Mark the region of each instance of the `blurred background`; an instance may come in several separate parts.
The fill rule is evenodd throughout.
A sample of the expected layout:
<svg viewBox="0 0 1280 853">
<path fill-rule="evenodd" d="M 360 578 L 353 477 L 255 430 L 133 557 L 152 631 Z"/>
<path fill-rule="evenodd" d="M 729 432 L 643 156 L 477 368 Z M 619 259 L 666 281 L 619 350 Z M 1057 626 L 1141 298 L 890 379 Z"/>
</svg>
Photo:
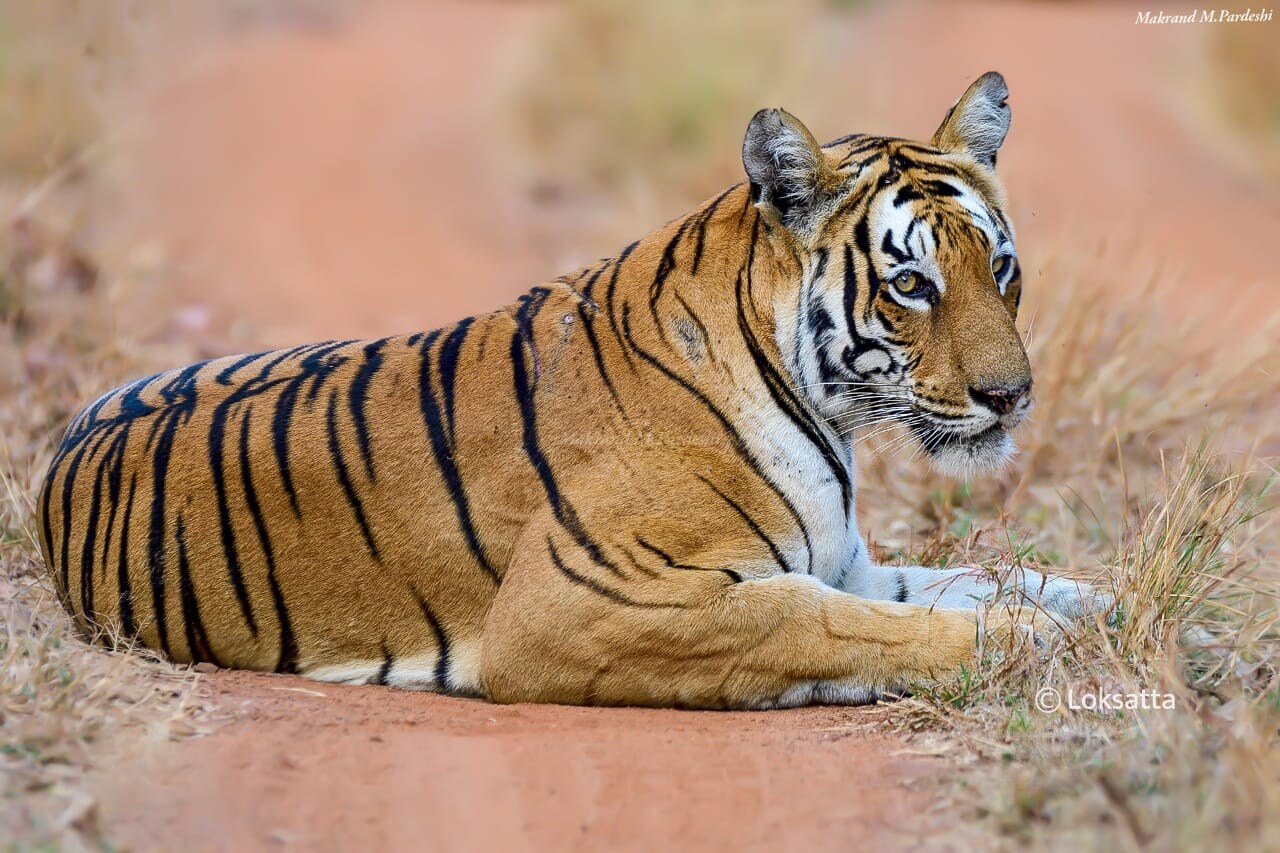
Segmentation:
<svg viewBox="0 0 1280 853">
<path fill-rule="evenodd" d="M 135 342 L 167 336 L 219 352 L 333 336 L 373 335 L 426 328 L 505 303 L 532 285 L 615 250 L 740 178 L 739 145 L 747 119 L 759 106 L 785 105 L 824 140 L 858 130 L 925 139 L 970 80 L 994 67 L 1009 80 L 1014 121 L 1001 161 L 1032 292 L 1038 263 L 1052 254 L 1089 257 L 1197 296 L 1261 299 L 1274 306 L 1275 266 L 1270 245 L 1280 223 L 1280 32 L 1275 25 L 1137 26 L 1137 2 L 919 2 L 706 0 L 425 3 L 259 0 L 206 4 L 96 0 L 8 0 L 0 7 L 0 187 L 10 251 L 38 251 L 31 241 L 53 239 L 84 256 L 123 313 L 116 334 Z M 11 277 L 2 296 L 7 305 L 24 299 Z"/>
<path fill-rule="evenodd" d="M 29 518 L 52 446 L 71 412 L 122 380 L 209 356 L 323 339 L 423 330 L 507 303 L 530 287 L 622 247 L 739 179 L 741 134 L 758 107 L 785 106 L 825 141 L 856 130 L 925 140 L 973 78 L 994 68 L 1008 79 L 1014 126 L 998 160 L 1017 230 L 1027 295 L 1020 320 L 1036 374 L 1037 409 L 1018 435 L 1024 452 L 1000 475 L 970 484 L 939 479 L 888 436 L 889 452 L 862 455 L 859 514 L 878 558 L 927 564 L 1012 562 L 1084 573 L 1141 563 L 1149 538 L 1224 576 L 1242 565 L 1275 574 L 1275 537 L 1250 539 L 1204 558 L 1200 543 L 1216 517 L 1175 501 L 1187 529 L 1174 536 L 1160 495 L 1206 475 L 1196 453 L 1212 435 L 1215 467 L 1266 480 L 1280 454 L 1280 273 L 1280 24 L 1137 25 L 1144 2 L 794 0 L 411 2 L 336 0 L 0 0 L 0 602 L 0 840 L 16 832 L 71 850 L 74 838 L 128 837 L 155 844 L 154 820 L 181 822 L 267 833 L 282 816 L 306 815 L 307 785 L 254 788 L 256 776 L 215 770 L 242 761 L 235 741 L 207 740 L 195 775 L 222 794 L 191 787 L 180 805 L 174 773 L 136 771 L 112 757 L 104 779 L 89 780 L 95 737 L 137 723 L 179 739 L 205 701 L 188 671 L 106 654 L 75 639 L 45 582 Z M 643 792 L 676 829 L 714 827 L 793 826 L 774 796 L 779 767 L 793 767 L 798 791 L 830 756 L 811 741 L 747 740 L 737 729 L 724 742 L 750 756 L 769 795 L 744 811 L 717 780 L 713 798 L 667 784 L 699 760 L 681 741 Z M 1156 791 L 1145 775 L 1161 756 L 1202 756 L 1186 778 L 1227 780 L 1235 794 L 1190 795 L 1147 825 L 1175 828 L 1222 802 L 1233 827 L 1280 813 L 1239 779 L 1280 777 L 1256 761 L 1266 751 L 1244 737 L 1229 752 L 1216 741 L 1128 748 L 1137 791 Z M 436 781 L 438 798 L 410 796 L 404 826 L 466 823 L 452 807 L 470 791 L 519 793 L 528 816 L 557 831 L 559 770 L 539 764 L 523 789 L 484 736 Z M 610 781 L 630 774 L 637 760 L 557 721 L 553 754 L 591 753 L 592 809 L 623 809 Z M 1043 824 L 1024 793 L 1070 763 L 1056 759 L 999 769 L 1024 789 L 1009 798 L 1016 826 Z M 332 747 L 331 696 L 324 723 L 267 739 Z M 235 795 L 262 806 L 261 826 L 227 810 Z M 364 808 L 381 820 L 385 788 L 376 781 Z M 370 745 L 353 725 L 345 747 L 367 759 Z M 432 762 L 434 751 L 396 749 L 396 761 Z M 1190 442 L 1190 475 L 1168 470 Z M 240 702 L 235 681 L 221 681 L 224 706 Z M 846 809 L 865 801 L 827 786 Z M 622 739 L 648 761 L 648 740 Z M 1273 716 L 1257 728 L 1274 747 Z M 858 762 L 849 783 L 870 787 Z M 325 822 L 308 829 L 329 844 Z"/>
</svg>

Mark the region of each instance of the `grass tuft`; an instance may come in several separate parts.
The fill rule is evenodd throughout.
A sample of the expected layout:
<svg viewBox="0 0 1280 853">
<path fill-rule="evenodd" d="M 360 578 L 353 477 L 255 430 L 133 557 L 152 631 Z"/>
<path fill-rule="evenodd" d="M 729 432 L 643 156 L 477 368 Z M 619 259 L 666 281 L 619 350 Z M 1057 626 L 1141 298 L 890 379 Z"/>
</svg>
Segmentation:
<svg viewBox="0 0 1280 853">
<path fill-rule="evenodd" d="M 1048 296 L 1029 308 L 1037 326 L 1029 348 L 1037 375 L 1037 411 L 1021 435 L 1026 450 L 1014 469 L 990 483 L 949 484 L 906 458 L 872 461 L 862 487 L 928 495 L 909 519 L 869 507 L 873 527 L 907 531 L 891 554 L 903 559 L 987 564 L 1008 585 L 1025 568 L 1077 575 L 1115 596 L 1109 617 L 1048 632 L 1050 649 L 990 644 L 978 666 L 940 684 L 925 686 L 892 710 L 902 731 L 957 742 L 975 764 L 960 786 L 952 779 L 943 786 L 958 807 L 979 820 L 966 828 L 976 838 L 993 831 L 1019 843 L 1103 845 L 1120 838 L 1126 847 L 1164 849 L 1215 842 L 1237 849 L 1273 849 L 1280 837 L 1280 683 L 1280 574 L 1276 570 L 1274 460 L 1265 456 L 1280 446 L 1280 393 L 1274 355 L 1265 334 L 1197 344 L 1194 323 L 1165 317 L 1141 291 L 1127 292 L 1100 276 L 1059 274 L 1034 289 Z M 1044 711 L 1036 698 L 1051 687 L 1063 706 Z M 1207 436 L 1188 445 L 1187 434 Z"/>
<path fill-rule="evenodd" d="M 60 430 L 75 407 L 126 376 L 143 372 L 157 353 L 129 345 L 116 329 L 113 296 L 122 281 L 89 259 L 67 232 L 33 219 L 19 218 L 0 231 L 0 837 L 19 849 L 100 847 L 104 843 L 86 776 L 107 751 L 140 740 L 179 737 L 196 732 L 203 706 L 194 676 L 147 653 L 119 655 L 77 633 L 45 579 L 34 529 L 35 495 Z"/>
</svg>

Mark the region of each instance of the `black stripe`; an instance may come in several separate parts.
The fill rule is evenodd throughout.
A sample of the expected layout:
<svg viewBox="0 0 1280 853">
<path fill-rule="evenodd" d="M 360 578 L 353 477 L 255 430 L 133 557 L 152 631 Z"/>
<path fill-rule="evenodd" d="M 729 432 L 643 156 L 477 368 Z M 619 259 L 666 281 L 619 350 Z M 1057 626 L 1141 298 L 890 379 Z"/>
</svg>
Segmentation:
<svg viewBox="0 0 1280 853">
<path fill-rule="evenodd" d="M 74 432 L 80 434 L 90 431 L 99 424 L 98 415 L 102 408 L 115 397 L 115 392 L 107 391 L 88 407 L 74 418 L 69 426 L 69 432 Z M 152 378 L 160 374 L 155 374 Z"/>
<path fill-rule="evenodd" d="M 395 659 L 393 654 L 388 649 L 384 640 L 382 644 L 382 650 L 384 657 L 384 661 L 379 671 L 371 683 L 379 685 L 385 685 L 393 667 Z"/>
<path fill-rule="evenodd" d="M 330 392 L 329 403 L 327 409 L 326 422 L 328 438 L 328 445 L 338 481 L 358 524 L 371 556 L 377 561 L 381 563 L 381 556 L 364 512 L 362 503 L 352 484 L 339 439 L 336 413 L 339 392 L 335 389 Z"/>
<path fill-rule="evenodd" d="M 642 564 L 630 550 L 626 549 L 621 549 L 623 554 L 627 557 L 629 562 L 636 570 L 650 578 L 657 578 L 661 577 L 661 572 L 657 570 Z"/>
<path fill-rule="evenodd" d="M 881 248 L 882 252 L 900 263 L 913 259 L 908 250 L 904 251 L 895 246 L 892 239 L 892 231 L 886 230 L 882 239 Z M 903 240 L 904 246 L 916 224 L 914 219 Z M 862 227 L 863 223 L 858 226 Z"/>
<path fill-rule="evenodd" d="M 72 458 L 64 477 L 62 489 L 61 534 L 61 550 L 59 562 L 61 577 L 61 590 L 68 600 L 70 595 L 69 556 L 70 541 L 73 523 L 71 511 L 72 497 L 77 472 L 90 446 L 86 441 L 81 443 L 79 449 Z"/>
<path fill-rule="evenodd" d="M 828 221 L 839 221 L 856 208 L 875 193 L 874 185 L 867 185 L 853 191 L 841 201 L 834 211 L 828 216 Z M 868 204 L 868 209 L 863 211 L 861 215 L 865 216 L 870 208 Z"/>
<path fill-rule="evenodd" d="M 897 589 L 894 601 L 901 603 L 907 602 L 909 595 L 909 591 L 905 576 L 906 575 L 901 571 L 896 572 Z"/>
<path fill-rule="evenodd" d="M 634 538 L 639 545 L 662 559 L 666 567 L 670 568 L 696 570 L 708 570 L 704 567 L 680 562 L 678 562 L 669 554 L 638 535 Z"/>
<path fill-rule="evenodd" d="M 557 522 L 570 533 L 576 544 L 585 550 L 594 562 L 619 576 L 625 575 L 618 566 L 605 556 L 599 545 L 590 537 L 570 501 L 561 493 L 552 468 L 541 448 L 537 429 L 534 390 L 529 380 L 521 336 L 518 331 L 512 336 L 511 355 L 513 370 L 514 393 L 521 413 L 524 450 L 540 479 Z"/>
<path fill-rule="evenodd" d="M 152 480 L 153 484 L 148 541 L 148 563 L 152 600 L 160 646 L 166 655 L 171 656 L 167 631 L 167 616 L 165 606 L 165 518 L 166 478 L 174 434 L 179 422 L 177 412 L 170 412 L 160 418 L 165 424 L 159 434 L 160 438 L 152 454 L 153 466 Z"/>
<path fill-rule="evenodd" d="M 96 626 L 96 609 L 94 591 L 93 568 L 95 561 L 95 548 L 100 518 L 103 488 L 107 481 L 117 453 L 121 450 L 121 437 L 127 438 L 127 432 L 119 430 L 100 458 L 93 479 L 91 500 L 86 522 L 86 532 L 81 551 L 80 608 L 87 626 Z M 102 550 L 104 554 L 109 547 L 111 523 L 109 519 Z M 101 439 L 95 446 L 92 456 L 102 444 Z M 109 496 L 108 502 L 114 512 L 114 504 Z M 103 440 L 110 435 L 109 431 L 103 433 Z"/>
<path fill-rule="evenodd" d="M 348 395 L 349 410 L 354 426 L 366 472 L 372 482 L 375 478 L 375 474 L 371 444 L 365 413 L 365 405 L 369 384 L 383 362 L 382 350 L 387 342 L 385 338 L 367 343 L 363 349 L 364 360 L 353 378 Z"/>
<path fill-rule="evenodd" d="M 277 398 L 272 423 L 273 447 L 281 479 L 295 517 L 300 518 L 301 514 L 298 496 L 292 479 L 289 461 L 289 447 L 288 434 L 293 412 L 301 385 L 305 378 L 305 374 L 301 374 L 289 379 Z M 255 380 L 263 379 L 287 358 L 322 348 L 323 344 L 306 344 L 280 353 L 264 367 Z"/>
<path fill-rule="evenodd" d="M 831 472 L 840 484 L 843 508 L 847 514 L 853 495 L 852 479 L 848 469 L 831 441 L 803 402 L 797 398 L 790 385 L 768 358 L 747 319 L 744 298 L 744 277 L 740 272 L 737 282 L 737 303 L 739 328 L 758 371 L 776 405 L 820 452 Z"/>
<path fill-rule="evenodd" d="M 69 604 L 63 584 L 57 583 L 58 569 L 53 546 L 53 539 L 51 513 L 53 483 L 57 473 L 56 463 L 52 461 L 50 466 L 43 482 L 39 499 L 39 513 L 43 542 L 43 552 L 46 556 L 48 572 L 55 580 L 55 590 L 60 602 L 64 608 L 69 610 Z M 62 523 L 65 527 L 66 521 L 65 516 Z"/>
<path fill-rule="evenodd" d="M 456 397 L 455 393 L 457 369 L 462 347 L 474 318 L 468 317 L 459 322 L 445 339 L 440 348 L 437 368 L 440 375 L 442 394 L 444 400 L 447 435 L 451 447 L 456 448 L 455 421 Z"/>
<path fill-rule="evenodd" d="M 192 662 L 207 661 L 220 665 L 217 657 L 212 648 L 200 614 L 199 605 L 190 574 L 184 519 L 181 512 L 177 515 L 175 535 L 178 553 L 180 594 L 186 639 Z"/>
<path fill-rule="evenodd" d="M 908 156 L 904 152 L 911 151 L 937 156 L 937 152 L 906 145 L 902 145 L 895 154 L 895 160 L 901 169 L 917 169 L 927 173 L 933 173 L 956 177 L 970 183 L 970 179 L 961 170 L 938 161 L 927 161 Z"/>
<path fill-rule="evenodd" d="M 438 655 L 435 670 L 436 683 L 446 690 L 450 690 L 450 642 L 441 622 L 432 610 L 424 597 L 414 592 L 422 614 L 434 633 L 438 648 Z"/>
<path fill-rule="evenodd" d="M 272 354 L 272 351 L 266 351 L 244 355 L 216 375 L 215 380 L 220 384 L 225 385 L 229 385 L 232 376 L 241 368 L 265 356 Z"/>
<path fill-rule="evenodd" d="M 84 446 L 89 449 L 85 460 L 91 467 L 92 473 L 87 479 L 91 491 L 90 506 L 86 520 L 86 535 L 81 550 L 80 573 L 80 585 L 81 613 L 85 616 L 86 626 L 93 626 L 90 609 L 92 604 L 92 584 L 93 546 L 96 541 L 101 509 L 101 496 L 107 464 L 110 460 L 111 447 L 115 446 L 114 442 L 100 457 L 99 452 L 107 440 L 112 437 L 112 430 L 109 428 L 101 431 L 91 446 L 87 441 Z M 96 465 L 92 464 L 96 457 L 98 461 Z"/>
<path fill-rule="evenodd" d="M 167 475 L 177 428 L 188 421 L 197 401 L 195 382 L 197 374 L 204 363 L 198 363 L 182 370 L 158 390 L 165 404 L 149 435 L 147 447 L 154 439 L 156 448 L 152 452 L 152 490 L 148 537 L 147 557 L 153 609 L 160 648 L 167 655 L 172 657 L 169 640 L 166 604 L 166 517 Z"/>
<path fill-rule="evenodd" d="M 935 179 L 924 179 L 921 182 L 930 195 L 937 197 L 958 197 L 963 195 L 962 191 L 949 182 Z"/>
<path fill-rule="evenodd" d="M 698 219 L 697 230 L 697 237 L 690 274 L 696 276 L 704 248 L 707 225 L 710 219 L 725 198 L 735 189 L 741 186 L 741 183 L 729 187 L 709 203 Z"/>
<path fill-rule="evenodd" d="M 753 225 L 752 234 L 748 249 L 748 254 L 743 269 L 745 269 L 748 286 L 750 283 L 754 262 L 756 250 L 760 237 L 761 218 L 757 218 Z M 759 311 L 753 302 L 751 307 L 758 320 L 762 319 Z M 738 276 L 741 277 L 741 271 Z"/>
<path fill-rule="evenodd" d="M 603 380 L 610 395 L 613 404 L 625 420 L 626 416 L 620 396 L 605 365 L 599 342 L 594 327 L 595 312 L 588 312 L 586 304 L 582 304 L 578 307 L 578 312 L 599 373 Z"/>
<path fill-rule="evenodd" d="M 857 330 L 857 275 L 853 260 L 853 247 L 845 243 L 844 258 L 845 263 L 844 276 L 844 291 L 843 296 L 846 325 L 851 342 L 851 348 L 847 348 L 841 356 L 852 376 L 862 375 L 855 369 L 856 357 L 872 350 L 879 350 L 886 355 L 892 365 L 897 363 L 887 349 L 877 343 L 862 336 Z M 872 301 L 871 309 L 886 329 L 892 332 L 893 326 L 877 305 Z M 878 280 L 868 258 L 868 273 L 871 283 L 878 288 Z"/>
<path fill-rule="evenodd" d="M 256 638 L 258 629 L 242 570 L 235 530 L 232 523 L 229 498 L 227 493 L 224 451 L 228 418 L 231 406 L 237 401 L 237 396 L 232 394 L 215 407 L 210 422 L 208 437 L 209 447 L 209 461 L 219 522 L 220 538 L 228 573 L 242 616 L 251 635 Z"/>
<path fill-rule="evenodd" d="M 272 422 L 273 449 L 282 484 L 296 518 L 301 518 L 301 513 L 298 495 L 292 478 L 289 457 L 289 431 L 292 417 L 301 383 L 303 377 L 297 377 L 288 383 L 281 391 L 276 401 Z"/>
<path fill-rule="evenodd" d="M 615 312 L 616 302 L 615 298 L 616 288 L 622 265 L 638 245 L 640 241 L 635 241 L 624 249 L 615 263 L 606 292 L 604 307 L 608 314 L 611 329 L 616 340 L 621 344 L 619 351 L 630 368 L 634 371 L 635 365 L 627 346 Z"/>
<path fill-rule="evenodd" d="M 659 557 L 663 561 L 666 566 L 671 567 L 675 565 L 674 559 L 666 552 L 654 545 L 650 543 L 642 537 L 638 535 L 635 537 L 637 544 Z"/>
<path fill-rule="evenodd" d="M 706 478 L 699 474 L 697 478 L 711 489 L 726 503 L 736 511 L 741 518 L 745 521 L 756 536 L 767 545 L 777 563 L 784 572 L 792 572 L 791 566 L 775 543 L 737 501 L 721 490 Z"/>
<path fill-rule="evenodd" d="M 273 548 L 252 478 L 251 459 L 249 447 L 250 422 L 252 410 L 251 405 L 246 408 L 241 424 L 239 451 L 239 461 L 242 485 L 246 501 L 266 563 L 268 584 L 279 624 L 279 653 L 275 672 L 296 672 L 298 650 L 290 616 L 276 573 Z"/>
<path fill-rule="evenodd" d="M 591 275 L 584 285 L 580 290 L 581 295 L 587 300 L 591 301 L 591 294 L 594 286 L 605 270 L 609 268 L 611 264 L 616 262 L 612 259 L 604 259 L 600 265 Z"/>
<path fill-rule="evenodd" d="M 901 207 L 909 202 L 914 201 L 922 200 L 926 197 L 911 183 L 907 183 L 900 187 L 894 198 L 892 203 L 895 208 Z"/>
<path fill-rule="evenodd" d="M 535 287 L 526 294 L 520 297 L 514 319 L 516 324 L 517 335 L 529 351 L 533 361 L 533 384 L 536 388 L 543 369 L 541 358 L 533 326 L 534 321 L 551 292 L 546 287 Z"/>
<path fill-rule="evenodd" d="M 660 298 L 667 278 L 676 267 L 675 252 L 690 225 L 694 222 L 695 216 L 691 214 L 685 217 L 665 247 L 657 268 L 653 281 L 650 286 L 649 301 L 650 310 L 656 322 L 658 321 L 657 304 Z M 662 332 L 662 324 L 658 322 L 658 328 Z"/>
<path fill-rule="evenodd" d="M 330 376 L 349 359 L 345 356 L 339 356 L 329 359 L 330 355 L 354 342 L 350 341 L 340 341 L 327 344 L 325 348 L 311 353 L 302 359 L 301 367 L 306 378 L 310 379 L 310 386 L 307 390 L 306 399 L 309 403 L 314 401 Z"/>
<path fill-rule="evenodd" d="M 196 375 L 209 362 L 205 361 L 187 366 L 176 373 L 163 375 L 171 378 L 156 391 L 162 398 L 161 406 L 147 407 L 146 415 L 156 412 L 181 416 L 185 420 L 189 418 L 194 405 Z M 167 418 L 159 417 L 155 420 L 149 433 L 145 447 L 149 451 L 156 438 L 168 424 Z"/>
<path fill-rule="evenodd" d="M 822 349 L 826 335 L 833 327 L 829 316 L 823 307 L 823 291 L 820 284 L 825 277 L 829 254 L 825 246 L 816 250 L 814 263 L 808 286 L 802 288 L 798 295 L 797 312 L 798 321 L 794 351 L 795 374 L 803 377 L 803 341 L 808 338 L 817 354 L 821 365 Z M 813 289 L 817 287 L 816 296 Z"/>
<path fill-rule="evenodd" d="M 881 326 L 887 330 L 887 335 L 885 340 L 896 345 L 903 346 L 909 345 L 909 341 L 896 337 L 893 333 L 897 330 L 895 325 L 879 305 L 875 305 L 873 312 Z"/>
<path fill-rule="evenodd" d="M 104 532 L 103 544 L 100 552 L 98 575 L 102 582 L 106 584 L 109 558 L 115 531 L 116 520 L 118 515 L 122 475 L 122 467 L 123 450 L 127 443 L 128 429 L 127 425 L 116 437 L 108 451 L 110 466 L 107 471 L 107 501 L 109 509 Z"/>
<path fill-rule="evenodd" d="M 868 287 L 868 306 L 874 302 L 879 292 L 880 284 L 870 253 L 870 245 L 869 228 L 866 218 L 861 218 L 855 227 L 855 240 L 859 253 L 866 260 Z M 851 249 L 846 243 L 846 258 L 848 262 L 846 269 L 846 294 L 849 292 L 848 282 L 850 277 L 855 275 L 851 259 Z M 846 295 L 846 307 L 850 304 Z M 854 285 L 856 289 L 856 280 Z"/>
<path fill-rule="evenodd" d="M 121 531 L 119 560 L 117 569 L 119 629 L 123 638 L 127 641 L 135 640 L 139 631 L 134 618 L 131 581 L 129 575 L 129 560 L 128 556 L 130 524 L 137 480 L 137 475 L 135 471 L 131 476 L 129 489 L 125 505 Z"/>
<path fill-rule="evenodd" d="M 549 534 L 546 540 L 549 554 L 553 563 L 562 574 L 576 585 L 582 586 L 618 604 L 649 609 L 664 608 L 682 608 L 684 605 L 668 603 L 640 602 L 618 591 L 597 582 L 591 578 L 581 574 L 566 565 L 557 552 Z"/>
<path fill-rule="evenodd" d="M 425 424 L 435 460 L 454 506 L 456 516 L 473 557 L 495 582 L 501 577 L 486 555 L 474 525 L 466 492 L 454 455 L 433 385 L 431 369 L 431 352 L 441 333 L 436 329 L 424 338 L 419 349 L 420 361 L 418 381 L 421 413 Z"/>
<path fill-rule="evenodd" d="M 804 538 L 806 550 L 812 560 L 812 549 L 810 536 L 801 516 L 788 496 L 766 473 L 750 452 L 740 434 L 727 417 L 701 390 L 672 370 L 650 353 L 639 346 L 632 337 L 630 327 L 629 305 L 624 304 L 622 321 L 627 343 L 649 364 L 693 396 L 717 419 L 728 436 L 735 451 L 770 488 L 792 517 Z"/>
</svg>

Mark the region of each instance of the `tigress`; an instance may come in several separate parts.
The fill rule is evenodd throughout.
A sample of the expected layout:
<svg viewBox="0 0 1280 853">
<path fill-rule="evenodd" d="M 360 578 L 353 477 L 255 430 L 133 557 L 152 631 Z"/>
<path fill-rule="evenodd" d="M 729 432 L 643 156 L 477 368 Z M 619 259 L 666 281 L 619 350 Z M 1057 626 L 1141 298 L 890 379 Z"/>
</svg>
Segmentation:
<svg viewBox="0 0 1280 853">
<path fill-rule="evenodd" d="M 799 120 L 781 109 L 763 109 L 749 121 L 742 152 L 746 179 L 610 258 L 533 289 L 506 308 L 436 330 L 374 340 L 328 342 L 207 361 L 133 382 L 104 395 L 73 418 L 51 463 L 37 506 L 45 561 L 62 602 L 85 631 L 110 631 L 184 662 L 302 674 L 322 681 L 418 688 L 508 702 L 743 708 L 867 702 L 957 670 L 974 656 L 980 607 L 996 590 L 974 572 L 874 565 L 857 527 L 851 429 L 887 421 L 905 425 L 934 466 L 959 476 L 994 469 L 1014 452 L 1010 433 L 1031 407 L 1032 372 L 1015 324 L 1022 288 L 1013 232 L 994 164 L 1011 122 L 1005 81 L 994 71 L 972 83 L 927 143 L 852 134 L 821 147 Z M 1076 616 L 1093 608 L 1096 593 L 1081 584 L 1027 572 L 1020 592 L 1049 611 Z"/>
</svg>

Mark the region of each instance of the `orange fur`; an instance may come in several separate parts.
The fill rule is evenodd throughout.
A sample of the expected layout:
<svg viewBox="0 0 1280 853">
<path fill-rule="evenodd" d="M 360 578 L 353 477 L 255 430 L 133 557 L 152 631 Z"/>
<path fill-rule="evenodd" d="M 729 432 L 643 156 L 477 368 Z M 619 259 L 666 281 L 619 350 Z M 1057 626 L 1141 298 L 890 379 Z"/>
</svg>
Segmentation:
<svg viewBox="0 0 1280 853">
<path fill-rule="evenodd" d="M 837 297 L 842 281 L 866 279 L 873 260 L 848 248 L 886 174 L 906 185 L 945 166 L 997 210 L 1002 202 L 993 173 L 964 150 L 961 131 L 941 128 L 934 147 L 860 137 L 821 150 L 790 116 L 760 125 L 765 136 L 797 128 L 786 146 L 746 153 L 751 182 L 734 187 L 607 261 L 533 290 L 513 306 L 435 332 L 220 359 L 116 389 L 74 420 L 50 469 L 40 506 L 44 553 L 63 602 L 85 628 L 110 625 L 179 661 L 210 660 L 224 666 L 300 672 L 328 680 L 390 683 L 518 701 L 732 707 L 866 699 L 956 669 L 974 654 L 974 610 L 862 599 L 825 582 L 866 556 L 838 550 L 862 546 L 852 525 L 852 461 L 847 440 L 799 379 L 789 353 L 804 281 L 822 255 Z M 997 293 L 983 240 L 957 225 L 941 263 L 949 294 L 932 317 L 892 303 L 878 309 L 897 323 L 917 384 L 948 406 L 966 404 L 974 379 L 1020 382 L 1029 369 L 1012 323 L 1017 285 Z M 826 473 L 810 483 L 782 453 L 761 450 L 773 439 Z M 958 222 L 955 199 L 927 195 L 911 204 Z M 818 170 L 800 190 L 758 185 L 752 168 L 778 182 Z M 809 497 L 845 490 L 843 511 Z M 856 310 L 872 311 L 863 291 Z"/>
</svg>

